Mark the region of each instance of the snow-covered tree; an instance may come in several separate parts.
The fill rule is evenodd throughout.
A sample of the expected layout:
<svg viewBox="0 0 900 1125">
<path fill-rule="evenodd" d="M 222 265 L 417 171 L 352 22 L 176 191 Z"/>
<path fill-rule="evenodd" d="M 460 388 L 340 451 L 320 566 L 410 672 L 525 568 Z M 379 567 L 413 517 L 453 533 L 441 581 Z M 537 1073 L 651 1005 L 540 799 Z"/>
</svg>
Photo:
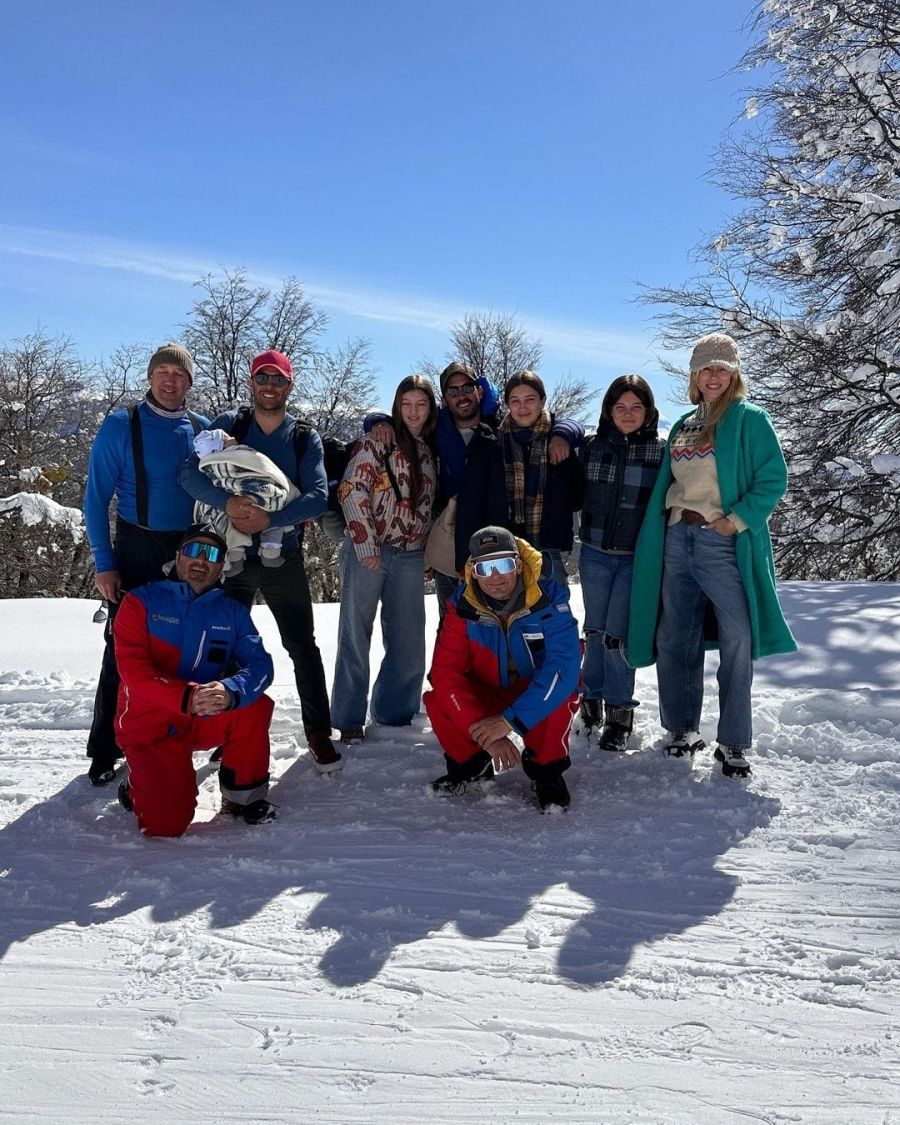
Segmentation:
<svg viewBox="0 0 900 1125">
<path fill-rule="evenodd" d="M 752 399 L 769 409 L 782 436 L 791 469 L 791 492 L 777 519 L 776 553 L 783 577 L 896 579 L 900 574 L 900 55 L 900 6 L 896 0 L 766 0 L 757 5 L 750 25 L 755 41 L 741 62 L 755 76 L 742 123 L 736 124 L 715 158 L 715 179 L 742 204 L 733 220 L 698 251 L 704 274 L 681 287 L 650 290 L 648 300 L 663 304 L 663 342 L 681 348 L 701 333 L 722 327 L 739 338 Z"/>
<path fill-rule="evenodd" d="M 195 362 L 195 401 L 199 409 L 206 409 L 213 414 L 246 401 L 250 362 L 255 355 L 272 347 L 291 357 L 296 376 L 299 380 L 313 359 L 315 339 L 326 324 L 326 315 L 314 307 L 295 278 L 287 278 L 276 293 L 263 286 L 251 285 L 243 268 L 224 272 L 220 278 L 208 275 L 195 283 L 203 295 L 194 303 L 183 329 L 183 339 Z"/>
<path fill-rule="evenodd" d="M 426 358 L 419 367 L 437 385 L 440 372 L 448 362 L 457 361 L 467 364 L 478 377 L 485 377 L 502 393 L 510 377 L 521 369 L 541 372 L 543 345 L 541 338 L 530 334 L 523 323 L 514 315 L 501 313 L 477 311 L 468 313 L 450 327 L 450 348 L 442 364 Z M 588 406 L 596 396 L 596 389 L 585 380 L 568 373 L 559 378 L 544 378 L 551 410 L 563 417 L 582 419 Z"/>
<path fill-rule="evenodd" d="M 87 452 L 96 428 L 96 410 L 88 388 L 89 370 L 77 355 L 71 342 L 66 337 L 52 337 L 40 331 L 0 347 L 0 497 L 24 491 L 44 494 L 61 503 L 80 503 Z"/>
</svg>

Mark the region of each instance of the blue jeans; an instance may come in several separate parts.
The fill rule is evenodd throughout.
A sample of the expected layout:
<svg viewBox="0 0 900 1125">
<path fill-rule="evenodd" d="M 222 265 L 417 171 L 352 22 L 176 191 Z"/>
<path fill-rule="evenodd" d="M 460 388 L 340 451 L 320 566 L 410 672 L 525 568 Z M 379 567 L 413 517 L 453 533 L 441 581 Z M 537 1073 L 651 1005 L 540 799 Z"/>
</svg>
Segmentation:
<svg viewBox="0 0 900 1125">
<path fill-rule="evenodd" d="M 632 709 L 638 705 L 634 697 L 635 671 L 626 664 L 622 651 L 626 639 L 629 616 L 633 561 L 633 555 L 618 555 L 606 553 L 595 547 L 582 543 L 579 565 L 585 613 L 584 627 L 585 651 L 583 666 L 583 690 L 585 698 L 601 700 L 613 707 Z"/>
<path fill-rule="evenodd" d="M 721 745 L 745 749 L 752 743 L 751 690 L 753 669 L 751 628 L 746 597 L 736 559 L 735 537 L 681 522 L 666 528 L 661 617 L 657 632 L 657 666 L 661 722 L 668 731 L 698 730 L 703 702 L 704 637 L 703 624 L 708 601 L 712 605 L 718 624 L 719 662 L 719 717 L 717 739 Z"/>
<path fill-rule="evenodd" d="M 403 551 L 382 545 L 379 570 L 374 573 L 361 565 L 349 540 L 345 540 L 340 550 L 340 568 L 342 588 L 336 663 L 331 710 L 333 724 L 342 730 L 365 725 L 369 692 L 371 638 L 376 611 L 380 602 L 384 657 L 372 691 L 371 715 L 375 722 L 390 726 L 408 726 L 420 708 L 425 661 L 424 550 Z"/>
</svg>

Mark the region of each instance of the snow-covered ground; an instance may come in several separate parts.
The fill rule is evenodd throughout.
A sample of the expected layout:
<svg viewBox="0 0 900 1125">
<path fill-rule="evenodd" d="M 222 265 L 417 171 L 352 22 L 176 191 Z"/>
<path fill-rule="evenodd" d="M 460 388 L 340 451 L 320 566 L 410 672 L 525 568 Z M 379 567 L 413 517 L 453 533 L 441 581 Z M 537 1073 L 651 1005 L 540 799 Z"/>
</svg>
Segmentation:
<svg viewBox="0 0 900 1125">
<path fill-rule="evenodd" d="M 691 765 L 658 754 L 653 672 L 640 674 L 638 740 L 627 756 L 613 757 L 574 737 L 570 814 L 540 817 L 520 772 L 502 776 L 489 794 L 453 800 L 434 798 L 426 785 L 442 768 L 424 717 L 412 731 L 376 730 L 332 780 L 319 777 L 295 742 L 299 715 L 289 668 L 267 610 L 256 612 L 276 661 L 273 798 L 281 808 L 277 823 L 255 828 L 218 818 L 216 779 L 200 754 L 201 811 L 181 841 L 144 840 L 115 800 L 115 787 L 90 788 L 83 755 L 103 632 L 86 601 L 4 601 L 0 675 L 0 1119 L 31 1121 L 615 1122 L 726 1125 L 735 1121 L 900 1124 L 900 586 L 794 584 L 782 592 L 802 653 L 759 663 L 755 688 L 757 743 L 750 782 L 725 781 L 705 754 Z M 337 607 L 321 606 L 316 619 L 328 670 L 333 662 Z M 714 702 L 703 731 L 714 734 Z"/>
</svg>

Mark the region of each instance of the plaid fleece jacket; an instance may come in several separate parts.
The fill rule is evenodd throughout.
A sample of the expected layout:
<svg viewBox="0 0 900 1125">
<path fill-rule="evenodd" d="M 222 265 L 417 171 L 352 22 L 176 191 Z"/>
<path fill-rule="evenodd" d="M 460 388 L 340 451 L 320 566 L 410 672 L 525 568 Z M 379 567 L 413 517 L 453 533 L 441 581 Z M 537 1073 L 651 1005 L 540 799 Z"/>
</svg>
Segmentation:
<svg viewBox="0 0 900 1125">
<path fill-rule="evenodd" d="M 650 496 L 662 462 L 665 442 L 657 436 L 656 416 L 637 432 L 626 436 L 610 423 L 600 419 L 597 433 L 585 441 L 579 452 L 584 475 L 584 498 L 579 536 L 582 542 L 606 551 L 629 554 L 633 553 Z"/>
</svg>

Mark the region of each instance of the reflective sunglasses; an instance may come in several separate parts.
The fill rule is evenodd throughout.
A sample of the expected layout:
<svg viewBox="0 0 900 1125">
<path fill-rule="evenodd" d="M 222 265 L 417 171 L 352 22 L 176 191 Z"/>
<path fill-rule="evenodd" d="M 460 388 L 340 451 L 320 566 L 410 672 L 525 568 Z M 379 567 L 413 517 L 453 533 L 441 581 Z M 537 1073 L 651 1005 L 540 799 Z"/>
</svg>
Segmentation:
<svg viewBox="0 0 900 1125">
<path fill-rule="evenodd" d="M 222 561 L 223 550 L 219 546 L 204 542 L 192 541 L 187 543 L 180 548 L 180 554 L 185 557 L 195 559 L 203 557 L 211 564 L 216 564 Z"/>
<path fill-rule="evenodd" d="M 473 565 L 473 570 L 476 577 L 481 578 L 488 578 L 493 574 L 508 575 L 516 571 L 517 556 L 506 556 L 504 557 L 476 561 Z"/>
<path fill-rule="evenodd" d="M 442 392 L 444 398 L 455 398 L 463 394 L 471 394 L 475 392 L 477 388 L 476 383 L 471 381 L 458 386 L 448 387 Z"/>
<path fill-rule="evenodd" d="M 291 379 L 281 374 L 276 374 L 260 371 L 253 374 L 253 381 L 260 386 L 270 383 L 276 387 L 281 388 L 290 383 Z"/>
</svg>

